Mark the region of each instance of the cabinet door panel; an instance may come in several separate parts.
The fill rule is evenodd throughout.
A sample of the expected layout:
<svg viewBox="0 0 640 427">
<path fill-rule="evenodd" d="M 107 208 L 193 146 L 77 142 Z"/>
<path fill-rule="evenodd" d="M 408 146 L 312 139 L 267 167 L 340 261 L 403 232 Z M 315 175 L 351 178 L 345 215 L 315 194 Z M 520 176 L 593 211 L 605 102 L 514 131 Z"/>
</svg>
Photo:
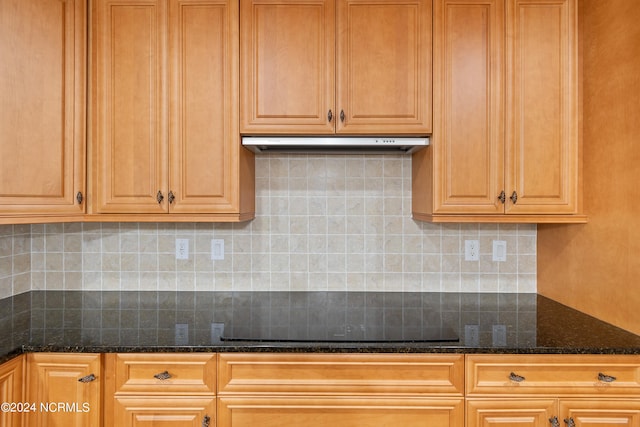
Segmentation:
<svg viewBox="0 0 640 427">
<path fill-rule="evenodd" d="M 7 402 L 25 402 L 24 389 L 23 385 L 24 381 L 24 356 L 21 355 L 5 363 L 0 366 L 0 402 L 4 403 Z M 18 412 L 0 411 L 0 426 L 7 427 L 18 427 L 22 425 L 22 413 Z"/>
<path fill-rule="evenodd" d="M 84 192 L 85 170 L 85 137 L 86 3 L 82 0 L 3 0 L 0 9 L 0 122 L 0 157 L 2 164 L 0 171 L 0 214 L 78 214 L 84 212 L 84 205 L 76 202 L 76 192 Z"/>
<path fill-rule="evenodd" d="M 168 397 L 123 397 L 117 396 L 115 400 L 115 410 L 114 425 L 121 427 L 193 427 L 216 426 L 215 415 L 215 397 L 178 396 Z"/>
<path fill-rule="evenodd" d="M 305 426 L 312 427 L 371 427 L 375 426 L 432 427 L 455 427 L 464 425 L 463 399 L 380 398 L 301 398 L 239 398 L 219 398 L 218 413 L 218 427 L 240 426 L 291 427 Z"/>
<path fill-rule="evenodd" d="M 628 400 L 604 401 L 601 399 L 590 399 L 592 400 L 560 401 L 560 413 L 563 414 L 563 418 L 572 418 L 577 427 L 611 427 L 636 426 L 640 425 L 640 400 Z"/>
<path fill-rule="evenodd" d="M 467 427 L 501 427 L 505 426 L 526 427 L 546 427 L 550 426 L 549 419 L 554 416 L 557 416 L 558 405 L 556 399 L 548 399 L 522 400 L 489 399 L 485 400 L 467 400 Z"/>
<path fill-rule="evenodd" d="M 241 133 L 333 133 L 338 114 L 332 111 L 333 118 L 330 122 L 327 117 L 329 111 L 334 110 L 335 74 L 335 5 L 333 0 L 295 0 L 291 1 L 265 0 L 242 0 L 241 6 Z"/>
<path fill-rule="evenodd" d="M 432 144 L 435 160 L 434 187 L 434 213 L 502 214 L 504 209 L 498 198 L 503 188 L 504 164 L 503 103 L 502 98 L 503 30 L 504 10 L 502 1 L 493 0 L 462 1 L 458 0 L 435 1 L 434 12 L 434 80 L 438 82 L 434 98 L 434 128 Z"/>
<path fill-rule="evenodd" d="M 28 379 L 27 402 L 34 402 L 38 405 L 51 403 L 55 405 L 59 403 L 67 405 L 65 410 L 59 410 L 57 405 L 52 411 L 40 410 L 26 414 L 27 426 L 63 426 L 68 427 L 79 426 L 99 426 L 101 421 L 101 389 L 102 388 L 100 354 L 63 354 L 33 353 L 28 355 Z M 88 382 L 80 382 L 79 379 L 91 374 L 95 375 L 95 380 Z"/>
<path fill-rule="evenodd" d="M 234 1 L 171 0 L 169 8 L 170 78 L 171 85 L 170 102 L 170 189 L 176 198 L 170 206 L 171 213 L 213 213 L 216 209 L 229 211 L 237 207 L 237 194 L 238 168 L 239 134 L 237 125 L 238 61 L 238 4 Z"/>
<path fill-rule="evenodd" d="M 94 89 L 94 126 L 93 147 L 95 182 L 96 211 L 102 213 L 161 213 L 167 211 L 167 142 L 164 81 L 166 8 L 164 0 L 135 0 L 126 2 L 105 0 L 99 0 L 94 3 L 93 37 Z M 165 196 L 163 203 L 157 203 L 158 190 Z"/>
<path fill-rule="evenodd" d="M 336 110 L 345 114 L 344 122 L 340 116 L 337 122 L 337 133 L 368 133 L 423 134 L 431 131 L 431 2 L 423 0 L 402 1 L 386 0 L 346 0 L 338 2 L 337 21 L 337 101 Z"/>
<path fill-rule="evenodd" d="M 507 213 L 575 213 L 577 208 L 578 146 L 577 129 L 577 41 L 576 37 L 577 15 L 576 0 L 508 0 L 507 5 L 507 51 L 510 55 L 507 61 L 507 163 L 509 170 L 506 176 L 507 197 L 517 191 L 517 203 L 507 202 Z"/>
</svg>

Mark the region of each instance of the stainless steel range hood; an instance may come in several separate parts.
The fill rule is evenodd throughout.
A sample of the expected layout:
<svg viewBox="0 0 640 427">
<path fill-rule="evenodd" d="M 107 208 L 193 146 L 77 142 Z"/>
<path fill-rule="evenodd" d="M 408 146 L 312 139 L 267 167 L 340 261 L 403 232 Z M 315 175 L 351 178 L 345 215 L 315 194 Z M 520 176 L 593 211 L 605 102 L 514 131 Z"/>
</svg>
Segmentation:
<svg viewBox="0 0 640 427">
<path fill-rule="evenodd" d="M 260 137 L 250 136 L 244 136 L 241 143 L 250 150 L 256 153 L 330 154 L 388 154 L 392 153 L 409 154 L 429 145 L 429 137 L 313 137 L 299 136 L 294 137 L 264 136 Z"/>
</svg>

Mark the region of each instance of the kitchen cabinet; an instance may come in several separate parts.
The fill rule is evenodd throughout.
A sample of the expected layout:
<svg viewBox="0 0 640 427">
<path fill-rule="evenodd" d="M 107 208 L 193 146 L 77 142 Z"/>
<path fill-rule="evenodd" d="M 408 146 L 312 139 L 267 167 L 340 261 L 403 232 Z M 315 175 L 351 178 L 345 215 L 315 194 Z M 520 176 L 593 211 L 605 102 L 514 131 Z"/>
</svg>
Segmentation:
<svg viewBox="0 0 640 427">
<path fill-rule="evenodd" d="M 434 124 L 430 148 L 413 154 L 413 215 L 415 219 L 437 222 L 585 222 L 587 218 L 579 213 L 578 69 L 577 0 L 434 0 L 433 74 L 434 78 Z"/>
<path fill-rule="evenodd" d="M 415 355 L 359 354 L 326 355 L 318 354 L 256 354 L 224 353 L 219 355 L 218 394 L 218 426 L 244 426 L 248 425 L 287 426 L 309 425 L 314 426 L 362 426 L 385 425 L 421 426 L 464 426 L 463 356 L 457 355 Z"/>
<path fill-rule="evenodd" d="M 57 353 L 29 353 L 27 357 L 27 386 L 26 401 L 37 405 L 36 410 L 25 414 L 25 425 L 32 426 L 72 426 L 102 426 L 101 395 L 102 385 L 101 354 Z"/>
<path fill-rule="evenodd" d="M 0 170 L 0 223 L 14 223 L 18 217 L 51 216 L 78 216 L 85 212 L 85 159 L 86 141 L 85 137 L 86 33 L 86 2 L 82 0 L 3 0 L 0 10 L 0 134 L 0 156 L 2 163 Z"/>
<path fill-rule="evenodd" d="M 105 393 L 105 425 L 130 426 L 152 426 L 160 424 L 164 426 L 178 427 L 183 426 L 216 426 L 216 355 L 212 353 L 188 354 L 137 354 L 107 354 L 105 361 L 106 382 Z"/>
<path fill-rule="evenodd" d="M 426 134 L 431 133 L 431 0 L 296 0 L 287 2 L 270 0 L 241 0 L 241 88 L 240 131 L 244 134 Z"/>
<path fill-rule="evenodd" d="M 466 414 L 468 427 L 508 425 L 537 426 L 568 426 L 637 425 L 640 421 L 640 360 L 635 356 L 565 355 L 503 355 L 498 358 L 491 355 L 468 355 L 466 363 L 466 377 L 467 391 Z"/>
<path fill-rule="evenodd" d="M 92 3 L 92 139 L 90 147 L 91 171 L 91 215 L 86 220 L 149 221 L 238 221 L 252 218 L 254 214 L 254 155 L 240 146 L 238 126 L 238 2 L 229 0 L 98 0 Z"/>
<path fill-rule="evenodd" d="M 20 355 L 0 365 L 0 402 L 21 405 L 25 402 L 24 387 L 24 377 L 25 373 L 24 362 L 24 356 Z M 12 407 L 11 406 L 0 411 L 0 425 L 6 427 L 19 427 L 23 425 L 22 421 L 23 407 L 18 406 Z"/>
</svg>

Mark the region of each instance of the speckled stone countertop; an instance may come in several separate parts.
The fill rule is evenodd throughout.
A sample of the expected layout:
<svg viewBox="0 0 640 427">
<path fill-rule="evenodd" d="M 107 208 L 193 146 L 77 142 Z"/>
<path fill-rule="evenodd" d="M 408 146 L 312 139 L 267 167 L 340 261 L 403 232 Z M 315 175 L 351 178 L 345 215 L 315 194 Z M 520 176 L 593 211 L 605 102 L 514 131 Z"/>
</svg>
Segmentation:
<svg viewBox="0 0 640 427">
<path fill-rule="evenodd" d="M 372 352 L 478 353 L 545 353 L 640 354 L 640 337 L 538 295 L 532 294 L 412 293 L 366 292 L 235 292 L 34 291 L 0 300 L 0 362 L 23 352 L 57 351 L 72 352 Z"/>
</svg>

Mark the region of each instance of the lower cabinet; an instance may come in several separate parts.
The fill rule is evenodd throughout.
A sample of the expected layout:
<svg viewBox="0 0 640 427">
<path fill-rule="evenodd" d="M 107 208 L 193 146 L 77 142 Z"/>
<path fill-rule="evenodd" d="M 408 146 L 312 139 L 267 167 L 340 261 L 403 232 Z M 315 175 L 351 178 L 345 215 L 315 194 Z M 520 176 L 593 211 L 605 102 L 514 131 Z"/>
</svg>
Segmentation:
<svg viewBox="0 0 640 427">
<path fill-rule="evenodd" d="M 140 427 L 148 426 L 177 427 L 212 427 L 216 425 L 216 353 L 195 353 L 185 354 L 177 353 L 133 354 L 107 354 L 105 358 L 105 425 L 123 427 L 133 426 Z"/>
<path fill-rule="evenodd" d="M 640 426 L 640 356 L 622 355 L 468 355 L 466 359 L 466 409 L 467 427 L 502 427 L 506 425 L 521 427 L 605 427 Z"/>
<path fill-rule="evenodd" d="M 523 427 L 538 427 L 561 426 L 570 427 L 613 426 L 617 427 L 632 426 L 640 426 L 640 400 L 603 400 L 599 398 L 583 399 L 584 400 L 558 399 L 467 399 L 467 427 L 504 427 L 505 425 Z"/>
<path fill-rule="evenodd" d="M 25 372 L 24 365 L 24 356 L 22 355 L 12 359 L 4 364 L 0 365 L 0 402 L 5 405 L 9 404 L 10 406 L 2 408 L 0 412 L 0 426 L 7 427 L 20 427 L 22 425 L 22 418 L 23 406 L 19 406 L 25 403 L 24 389 L 23 385 Z"/>
<path fill-rule="evenodd" d="M 24 426 L 63 426 L 68 427 L 101 426 L 102 418 L 101 404 L 102 400 L 102 370 L 100 354 L 73 353 L 31 353 L 27 356 L 27 391 L 25 401 L 36 406 L 24 414 Z"/>
<path fill-rule="evenodd" d="M 251 354 L 229 353 L 219 355 L 218 396 L 218 427 L 264 426 L 271 427 L 323 426 L 342 427 L 396 426 L 411 427 L 464 427 L 464 360 L 462 355 L 324 354 Z"/>
</svg>

